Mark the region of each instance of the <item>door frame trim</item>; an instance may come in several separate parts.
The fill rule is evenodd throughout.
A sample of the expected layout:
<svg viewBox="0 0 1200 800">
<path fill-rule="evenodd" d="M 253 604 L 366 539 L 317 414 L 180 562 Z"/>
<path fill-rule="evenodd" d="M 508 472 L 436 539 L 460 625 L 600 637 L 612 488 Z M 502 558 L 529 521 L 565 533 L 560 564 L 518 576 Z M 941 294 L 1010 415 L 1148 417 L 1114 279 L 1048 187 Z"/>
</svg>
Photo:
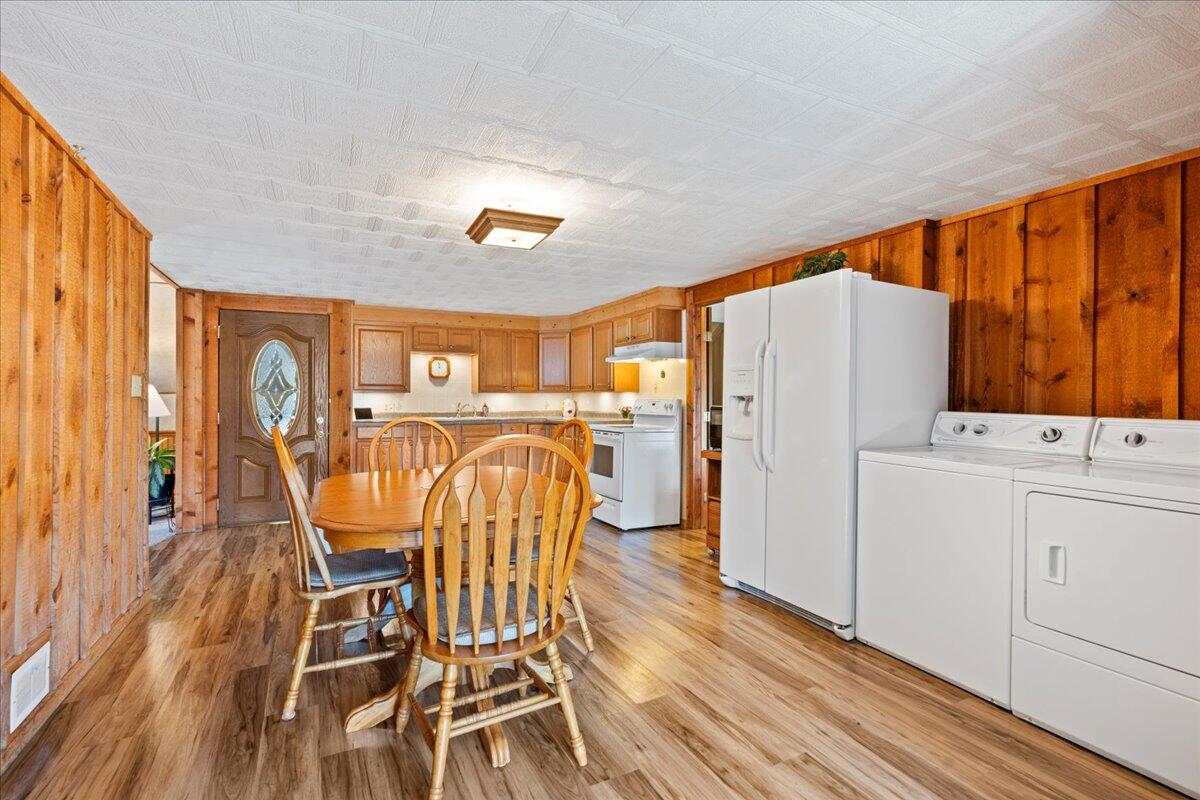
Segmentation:
<svg viewBox="0 0 1200 800">
<path fill-rule="evenodd" d="M 181 302 L 177 302 L 178 395 L 177 404 L 177 481 L 179 530 L 205 530 L 217 527 L 218 475 L 218 415 L 219 357 L 218 326 L 221 310 L 264 311 L 328 316 L 329 331 L 329 354 L 328 475 L 342 474 L 351 470 L 351 317 L 353 302 L 348 300 L 189 290 L 180 290 Z M 201 325 L 196 325 L 195 312 L 200 309 Z"/>
</svg>

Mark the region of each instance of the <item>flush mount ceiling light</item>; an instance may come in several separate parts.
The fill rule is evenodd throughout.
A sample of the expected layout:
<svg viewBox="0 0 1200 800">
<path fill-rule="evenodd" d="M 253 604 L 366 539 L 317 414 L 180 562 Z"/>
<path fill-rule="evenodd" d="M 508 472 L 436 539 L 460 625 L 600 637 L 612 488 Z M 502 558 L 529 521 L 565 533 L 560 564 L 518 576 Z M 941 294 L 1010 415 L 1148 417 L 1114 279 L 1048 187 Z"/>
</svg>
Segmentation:
<svg viewBox="0 0 1200 800">
<path fill-rule="evenodd" d="M 467 235 L 478 244 L 523 249 L 532 249 L 556 229 L 564 219 L 485 207 L 479 216 L 466 231 Z"/>
</svg>

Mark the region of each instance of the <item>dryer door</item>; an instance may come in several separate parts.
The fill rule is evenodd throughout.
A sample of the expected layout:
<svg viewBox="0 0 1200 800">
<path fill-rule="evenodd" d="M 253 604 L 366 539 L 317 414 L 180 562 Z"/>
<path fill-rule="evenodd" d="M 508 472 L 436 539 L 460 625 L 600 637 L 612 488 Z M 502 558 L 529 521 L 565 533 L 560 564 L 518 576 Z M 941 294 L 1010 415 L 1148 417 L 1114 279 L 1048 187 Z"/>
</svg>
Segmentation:
<svg viewBox="0 0 1200 800">
<path fill-rule="evenodd" d="M 1102 499 L 1033 492 L 1027 497 L 1026 516 L 1024 617 L 1034 624 L 1191 675 L 1200 675 L 1200 510 L 1183 506 L 1167 508 L 1138 505 L 1137 498 Z"/>
</svg>

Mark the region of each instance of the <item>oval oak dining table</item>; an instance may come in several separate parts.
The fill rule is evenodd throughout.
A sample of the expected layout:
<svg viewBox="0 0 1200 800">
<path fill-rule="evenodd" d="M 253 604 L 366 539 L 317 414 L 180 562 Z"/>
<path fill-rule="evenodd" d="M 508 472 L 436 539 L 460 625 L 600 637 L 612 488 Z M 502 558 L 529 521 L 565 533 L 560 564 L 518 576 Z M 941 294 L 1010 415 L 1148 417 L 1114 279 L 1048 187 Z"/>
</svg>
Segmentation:
<svg viewBox="0 0 1200 800">
<path fill-rule="evenodd" d="M 364 549 L 415 550 L 423 547 L 422 516 L 427 495 L 442 467 L 355 473 L 332 476 L 319 481 L 310 501 L 309 512 L 312 523 L 323 531 L 326 540 L 336 552 Z M 399 684 L 353 709 L 344 720 L 345 731 L 351 732 L 372 727 L 393 716 L 400 689 Z M 504 766 L 509 760 L 508 744 L 498 723 L 480 730 L 494 767 Z M 505 467 L 480 465 L 478 477 L 486 498 L 494 500 L 504 479 Z M 428 659 L 423 663 L 415 693 L 441 681 L 441 665 Z M 457 476 L 455 484 L 465 516 L 466 500 L 475 482 L 475 469 L 466 469 Z M 540 516 L 548 478 L 535 472 L 532 476 L 535 499 L 535 513 Z M 524 486 L 527 470 L 508 466 L 507 475 L 511 491 Z M 553 681 L 549 668 L 544 668 L 543 679 Z M 480 684 L 486 677 L 472 674 L 472 680 Z M 531 660 L 530 667 L 541 673 L 543 668 Z M 601 497 L 593 495 L 592 508 L 600 504 Z M 417 591 L 420 581 L 414 580 L 413 590 Z"/>
</svg>

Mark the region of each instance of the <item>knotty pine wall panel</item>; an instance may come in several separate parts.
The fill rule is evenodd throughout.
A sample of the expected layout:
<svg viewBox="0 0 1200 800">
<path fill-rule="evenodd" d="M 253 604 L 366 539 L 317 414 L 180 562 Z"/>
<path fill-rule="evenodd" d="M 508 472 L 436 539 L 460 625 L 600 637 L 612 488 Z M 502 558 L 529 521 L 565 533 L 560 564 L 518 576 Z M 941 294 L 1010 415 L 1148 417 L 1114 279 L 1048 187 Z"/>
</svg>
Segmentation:
<svg viewBox="0 0 1200 800">
<path fill-rule="evenodd" d="M 130 618 L 148 583 L 146 420 L 145 397 L 132 397 L 132 378 L 139 375 L 144 388 L 147 363 L 148 234 L 5 77 L 0 77 L 0 380 L 0 600 L 0 764 L 8 764 Z M 10 674 L 47 642 L 50 648 L 50 695 L 9 735 Z"/>
<path fill-rule="evenodd" d="M 967 223 L 966 281 L 961 320 L 962 361 L 959 365 L 964 386 L 963 407 L 968 410 L 991 412 L 1020 408 L 1023 402 L 1024 326 L 1024 206 L 1018 206 L 970 219 Z"/>
<path fill-rule="evenodd" d="M 1097 186 L 1096 218 L 1097 227 L 1095 381 L 1095 410 L 1101 416 L 1176 418 L 1179 412 L 1179 370 L 1181 287 L 1182 165 L 1177 164 L 1123 178 Z"/>
<path fill-rule="evenodd" d="M 1094 256 L 1094 187 L 1087 188 L 1030 203 L 1026 207 L 1025 299 L 1025 390 L 1023 408 L 1027 414 L 1074 414 L 1092 407 L 1094 326 L 1093 317 L 1095 261 Z"/>
</svg>

